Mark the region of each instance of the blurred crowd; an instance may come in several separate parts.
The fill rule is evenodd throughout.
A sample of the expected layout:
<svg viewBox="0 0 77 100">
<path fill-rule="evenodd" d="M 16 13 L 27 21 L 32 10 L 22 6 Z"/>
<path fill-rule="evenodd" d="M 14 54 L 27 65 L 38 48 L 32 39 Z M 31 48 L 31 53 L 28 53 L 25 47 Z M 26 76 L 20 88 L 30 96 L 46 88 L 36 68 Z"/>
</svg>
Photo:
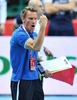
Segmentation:
<svg viewBox="0 0 77 100">
<path fill-rule="evenodd" d="M 0 0 L 0 36 L 3 35 L 3 34 L 5 30 L 5 24 L 7 17 L 7 1 L 5 0 Z"/>
<path fill-rule="evenodd" d="M 45 12 L 46 17 L 47 16 L 49 25 L 48 34 L 46 35 L 51 36 L 74 36 L 74 31 L 72 23 L 72 19 L 77 19 L 77 0 L 39 0 L 42 2 Z M 8 5 L 10 8 L 10 4 L 12 7 L 14 4 L 17 5 L 19 4 L 17 3 L 22 1 L 26 7 L 28 4 L 29 0 L 15 0 L 17 1 L 11 0 L 0 0 L 0 36 L 3 36 L 5 34 L 5 30 L 6 26 L 5 25 L 6 21 L 12 18 L 13 21 L 14 19 L 13 24 L 14 24 L 12 29 L 14 29 L 11 31 L 15 31 L 13 30 L 18 27 L 22 22 L 21 23 L 21 18 L 20 13 L 22 9 L 20 9 L 19 13 L 18 13 L 14 16 L 8 17 Z"/>
</svg>

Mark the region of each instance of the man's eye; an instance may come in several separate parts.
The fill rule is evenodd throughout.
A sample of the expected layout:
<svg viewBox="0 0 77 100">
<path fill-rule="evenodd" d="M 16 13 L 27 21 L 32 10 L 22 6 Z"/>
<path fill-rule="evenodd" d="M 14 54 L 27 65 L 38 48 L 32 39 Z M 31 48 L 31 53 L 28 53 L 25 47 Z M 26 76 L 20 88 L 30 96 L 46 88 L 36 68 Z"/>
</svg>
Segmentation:
<svg viewBox="0 0 77 100">
<path fill-rule="evenodd" d="M 31 20 L 33 20 L 33 18 L 28 18 Z"/>
</svg>

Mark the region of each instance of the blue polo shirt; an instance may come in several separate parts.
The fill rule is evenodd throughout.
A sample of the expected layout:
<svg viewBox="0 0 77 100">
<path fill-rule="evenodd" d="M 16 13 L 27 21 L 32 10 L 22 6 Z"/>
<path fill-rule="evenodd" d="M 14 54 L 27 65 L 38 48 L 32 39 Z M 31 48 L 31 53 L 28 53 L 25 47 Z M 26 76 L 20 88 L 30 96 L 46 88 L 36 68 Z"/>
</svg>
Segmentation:
<svg viewBox="0 0 77 100">
<path fill-rule="evenodd" d="M 12 68 L 12 75 L 11 80 L 14 81 L 19 81 L 20 79 L 29 80 L 35 80 L 39 78 L 38 71 L 37 61 L 38 57 L 38 52 L 34 50 L 29 50 L 26 48 L 24 46 L 27 41 L 30 37 L 29 33 L 28 35 L 27 33 L 23 28 L 21 24 L 20 27 L 13 32 L 10 42 L 10 60 Z M 30 55 L 31 53 L 33 58 L 34 56 L 36 60 L 36 70 L 35 71 L 31 71 L 30 68 L 29 64 L 30 62 Z M 38 35 L 34 32 L 30 33 L 34 35 L 33 36 L 35 39 L 37 36 Z"/>
</svg>

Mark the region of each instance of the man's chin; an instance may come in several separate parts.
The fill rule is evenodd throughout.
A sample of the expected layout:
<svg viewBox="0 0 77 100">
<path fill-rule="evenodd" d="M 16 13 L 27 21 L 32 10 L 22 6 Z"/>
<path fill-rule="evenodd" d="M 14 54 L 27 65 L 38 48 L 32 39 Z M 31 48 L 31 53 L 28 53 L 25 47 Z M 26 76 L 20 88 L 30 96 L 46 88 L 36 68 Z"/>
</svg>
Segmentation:
<svg viewBox="0 0 77 100">
<path fill-rule="evenodd" d="M 31 31 L 34 31 L 35 28 L 33 27 L 32 26 Z"/>
</svg>

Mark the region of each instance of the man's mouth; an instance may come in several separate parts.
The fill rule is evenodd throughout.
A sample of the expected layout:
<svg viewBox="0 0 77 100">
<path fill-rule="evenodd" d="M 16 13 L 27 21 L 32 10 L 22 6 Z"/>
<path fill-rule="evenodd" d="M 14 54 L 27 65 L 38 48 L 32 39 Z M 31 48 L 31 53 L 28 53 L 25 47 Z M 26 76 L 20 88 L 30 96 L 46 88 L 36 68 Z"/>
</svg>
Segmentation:
<svg viewBox="0 0 77 100">
<path fill-rule="evenodd" d="M 35 27 L 35 25 L 31 25 L 31 27 Z"/>
</svg>

